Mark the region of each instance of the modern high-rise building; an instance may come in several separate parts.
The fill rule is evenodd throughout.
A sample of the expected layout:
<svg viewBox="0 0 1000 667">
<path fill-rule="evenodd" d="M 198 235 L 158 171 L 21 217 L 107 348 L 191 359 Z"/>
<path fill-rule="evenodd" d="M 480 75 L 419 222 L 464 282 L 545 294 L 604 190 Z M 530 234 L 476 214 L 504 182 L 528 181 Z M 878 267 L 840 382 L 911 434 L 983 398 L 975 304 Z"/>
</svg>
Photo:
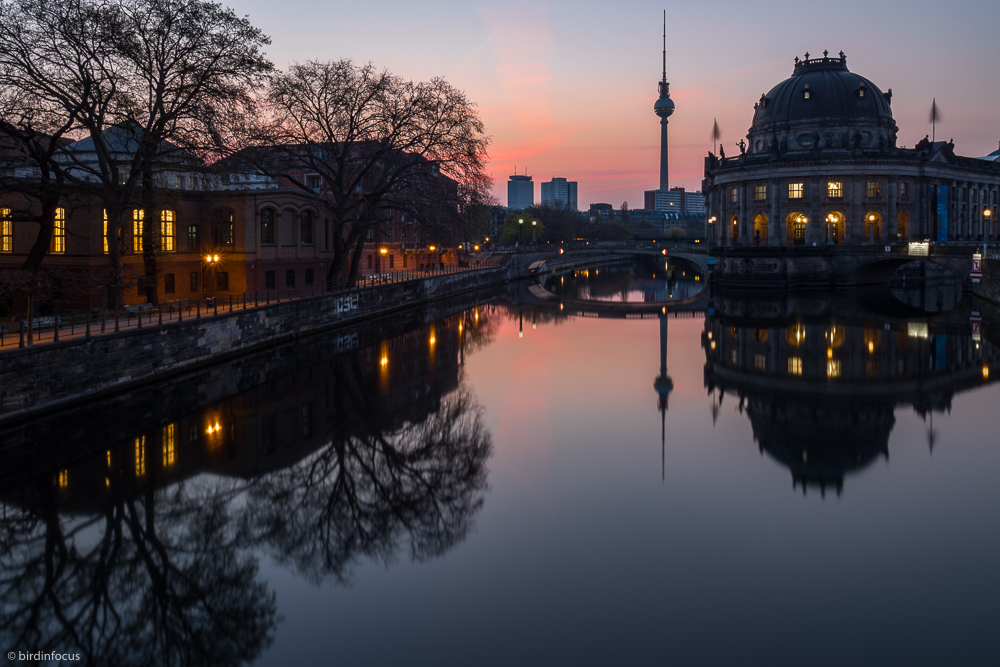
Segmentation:
<svg viewBox="0 0 1000 667">
<path fill-rule="evenodd" d="M 644 209 L 651 210 L 674 212 L 684 214 L 705 212 L 705 199 L 701 191 L 688 192 L 682 187 L 675 187 L 668 190 L 659 189 L 644 192 Z"/>
<path fill-rule="evenodd" d="M 534 184 L 531 176 L 525 175 L 513 175 L 509 177 L 508 186 L 508 208 L 516 210 L 522 210 L 531 206 L 534 204 Z"/>
<path fill-rule="evenodd" d="M 543 182 L 541 185 L 541 202 L 543 206 L 548 206 L 554 208 L 562 208 L 577 212 L 577 182 L 573 181 L 569 181 L 565 178 L 553 177 L 550 182 Z"/>
</svg>

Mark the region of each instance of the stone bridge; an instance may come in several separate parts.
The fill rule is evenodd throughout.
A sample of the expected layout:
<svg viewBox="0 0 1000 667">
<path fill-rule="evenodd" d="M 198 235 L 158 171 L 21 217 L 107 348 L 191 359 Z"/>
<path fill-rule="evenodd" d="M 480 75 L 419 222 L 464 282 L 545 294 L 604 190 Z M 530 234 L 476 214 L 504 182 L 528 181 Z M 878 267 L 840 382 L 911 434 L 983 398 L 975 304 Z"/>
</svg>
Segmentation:
<svg viewBox="0 0 1000 667">
<path fill-rule="evenodd" d="M 963 281 L 965 287 L 971 286 L 969 275 L 976 246 L 949 244 L 945 245 L 930 245 L 927 255 L 910 255 L 908 245 L 891 246 L 889 252 L 882 246 L 843 247 L 829 246 L 777 248 L 711 248 L 715 262 L 712 273 L 712 280 L 721 287 L 735 289 L 788 288 L 822 288 L 885 284 L 896 269 L 912 261 L 930 262 L 941 266 Z"/>
</svg>

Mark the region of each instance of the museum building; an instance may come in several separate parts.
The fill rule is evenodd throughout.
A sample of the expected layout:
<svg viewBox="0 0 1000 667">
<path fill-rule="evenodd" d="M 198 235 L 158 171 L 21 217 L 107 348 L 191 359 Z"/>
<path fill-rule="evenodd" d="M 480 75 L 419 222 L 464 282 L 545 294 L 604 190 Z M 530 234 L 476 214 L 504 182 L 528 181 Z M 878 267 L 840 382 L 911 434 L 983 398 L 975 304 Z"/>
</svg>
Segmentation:
<svg viewBox="0 0 1000 667">
<path fill-rule="evenodd" d="M 892 90 L 882 91 L 871 81 L 848 70 L 845 53 L 830 58 L 825 51 L 822 58 L 796 58 L 792 76 L 776 85 L 755 103 L 753 121 L 745 141 L 738 143 L 740 154 L 727 158 L 722 147 L 705 159 L 706 232 L 714 244 L 746 246 L 883 245 L 911 241 L 962 242 L 996 242 L 1000 233 L 997 213 L 1000 184 L 1000 150 L 982 159 L 955 155 L 953 142 L 922 140 L 913 148 L 896 147 L 897 127 L 891 112 Z"/>
</svg>

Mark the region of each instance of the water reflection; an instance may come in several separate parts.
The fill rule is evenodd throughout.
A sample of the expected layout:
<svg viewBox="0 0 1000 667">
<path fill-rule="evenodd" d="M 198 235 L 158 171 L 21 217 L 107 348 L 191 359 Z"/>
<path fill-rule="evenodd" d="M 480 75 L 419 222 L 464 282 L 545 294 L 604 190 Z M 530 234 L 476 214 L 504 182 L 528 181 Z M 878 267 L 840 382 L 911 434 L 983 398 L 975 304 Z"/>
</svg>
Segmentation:
<svg viewBox="0 0 1000 667">
<path fill-rule="evenodd" d="M 623 303 L 645 303 L 681 301 L 695 297 L 705 286 L 705 279 L 696 266 L 684 260 L 675 260 L 657 256 L 638 260 L 629 259 L 623 263 L 600 267 L 575 269 L 567 273 L 540 276 L 538 281 L 554 294 L 562 298 Z"/>
<path fill-rule="evenodd" d="M 713 411 L 717 411 L 727 392 L 736 396 L 739 410 L 747 412 L 758 447 L 791 471 L 793 488 L 842 491 L 845 476 L 889 455 L 888 444 L 898 406 L 910 406 L 925 419 L 950 409 L 954 394 L 984 385 L 1000 359 L 997 347 L 971 332 L 968 309 L 943 316 L 911 320 L 888 318 L 877 319 L 842 304 L 840 308 L 811 302 L 809 312 L 798 311 L 786 300 L 772 302 L 760 301 L 722 309 L 706 318 L 702 342 L 706 357 L 705 384 L 713 398 Z M 933 428 L 928 427 L 928 446 L 933 447 Z"/>
<path fill-rule="evenodd" d="M 231 363 L 227 375 L 258 375 L 263 380 L 240 392 L 181 414 L 149 408 L 137 429 L 123 434 L 118 420 L 120 399 L 87 406 L 86 422 L 55 428 L 70 449 L 89 448 L 97 453 L 54 469 L 45 466 L 60 456 L 22 458 L 18 470 L 7 470 L 0 524 L 0 631 L 5 646 L 30 646 L 32 650 L 80 652 L 90 664 L 228 665 L 252 661 L 270 645 L 278 622 L 274 591 L 258 575 L 259 556 L 264 552 L 314 582 L 330 579 L 344 583 L 358 559 L 394 560 L 401 552 L 416 560 L 438 556 L 465 539 L 483 502 L 492 443 L 478 402 L 461 380 L 464 355 L 489 342 L 495 326 L 495 307 L 478 307 L 346 354 L 324 354 L 344 336 L 312 339 L 291 352 L 302 362 L 275 373 L 266 356 Z M 177 381 L 189 390 L 205 387 L 205 374 Z M 8 435 L 8 445 L 40 427 L 31 425 Z"/>
</svg>

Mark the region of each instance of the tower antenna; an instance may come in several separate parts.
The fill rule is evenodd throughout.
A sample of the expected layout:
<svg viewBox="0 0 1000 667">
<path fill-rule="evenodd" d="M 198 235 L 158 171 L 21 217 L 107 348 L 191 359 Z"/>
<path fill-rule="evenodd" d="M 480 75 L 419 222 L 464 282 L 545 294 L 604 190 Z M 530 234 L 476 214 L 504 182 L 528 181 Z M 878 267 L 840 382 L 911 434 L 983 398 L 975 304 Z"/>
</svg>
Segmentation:
<svg viewBox="0 0 1000 667">
<path fill-rule="evenodd" d="M 663 17 L 663 75 L 662 80 L 666 82 L 666 21 L 665 10 L 664 8 Z"/>
</svg>

